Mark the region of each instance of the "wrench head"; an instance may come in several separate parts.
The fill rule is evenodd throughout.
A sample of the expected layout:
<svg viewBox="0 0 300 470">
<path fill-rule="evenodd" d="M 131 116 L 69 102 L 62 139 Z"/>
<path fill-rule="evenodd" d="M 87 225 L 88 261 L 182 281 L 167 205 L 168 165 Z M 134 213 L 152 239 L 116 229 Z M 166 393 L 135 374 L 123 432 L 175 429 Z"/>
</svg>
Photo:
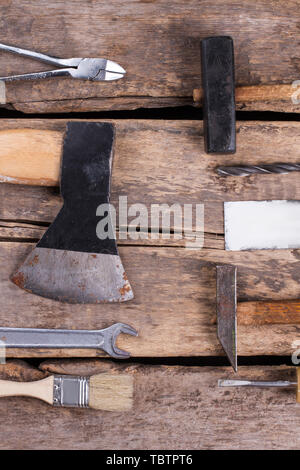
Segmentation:
<svg viewBox="0 0 300 470">
<path fill-rule="evenodd" d="M 118 348 L 115 343 L 117 338 L 120 333 L 128 334 L 134 336 L 138 336 L 138 332 L 132 327 L 124 323 L 117 323 L 103 330 L 104 339 L 104 343 L 101 347 L 104 351 L 112 357 L 118 359 L 126 359 L 130 357 L 130 353 L 129 353 Z"/>
</svg>

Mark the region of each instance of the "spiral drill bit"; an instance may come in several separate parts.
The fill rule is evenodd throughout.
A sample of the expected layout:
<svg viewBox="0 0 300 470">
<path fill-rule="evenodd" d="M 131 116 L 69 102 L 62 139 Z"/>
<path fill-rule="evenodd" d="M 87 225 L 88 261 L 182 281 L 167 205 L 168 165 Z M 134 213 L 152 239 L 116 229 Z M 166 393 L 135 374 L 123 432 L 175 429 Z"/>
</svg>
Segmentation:
<svg viewBox="0 0 300 470">
<path fill-rule="evenodd" d="M 226 166 L 221 166 L 216 168 L 217 173 L 222 176 L 250 176 L 254 174 L 286 174 L 290 172 L 296 171 L 300 171 L 300 164 L 286 163 L 272 163 L 274 164 L 250 165 Z"/>
</svg>

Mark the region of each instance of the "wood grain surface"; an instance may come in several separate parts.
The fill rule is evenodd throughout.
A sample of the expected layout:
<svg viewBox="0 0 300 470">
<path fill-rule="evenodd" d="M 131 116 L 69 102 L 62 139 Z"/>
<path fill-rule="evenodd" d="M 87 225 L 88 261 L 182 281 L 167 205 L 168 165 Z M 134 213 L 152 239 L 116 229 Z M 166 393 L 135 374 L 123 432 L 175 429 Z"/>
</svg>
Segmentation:
<svg viewBox="0 0 300 470">
<path fill-rule="evenodd" d="M 18 289 L 9 279 L 57 214 L 62 203 L 58 188 L 7 184 L 0 184 L 0 273 L 1 279 L 0 324 L 4 326 L 99 329 L 118 321 L 129 323 L 139 330 L 139 338 L 120 337 L 118 344 L 136 356 L 194 356 L 223 354 L 216 337 L 215 314 L 215 263 L 235 263 L 238 268 L 238 301 L 300 299 L 299 278 L 299 250 L 224 252 L 223 200 L 258 199 L 300 199 L 299 174 L 225 178 L 217 176 L 213 170 L 220 160 L 220 156 L 205 155 L 203 149 L 202 123 L 195 121 L 115 121 L 117 131 L 112 188 L 112 202 L 117 205 L 119 195 L 128 196 L 128 204 L 144 203 L 149 210 L 153 203 L 179 204 L 203 203 L 205 209 L 204 248 L 188 249 L 186 242 L 195 240 L 194 234 L 188 233 L 180 240 L 149 239 L 119 240 L 120 253 L 135 294 L 133 301 L 120 305 L 77 306 L 64 304 L 35 296 Z M 222 156 L 222 164 L 246 161 L 250 163 L 284 161 L 299 161 L 300 122 L 239 122 L 238 127 L 238 153 L 233 156 Z M 5 147 L 0 165 L 16 157 L 21 164 L 20 155 L 35 161 L 34 172 L 47 168 L 47 163 L 55 154 L 58 168 L 61 151 L 61 143 L 66 122 L 62 120 L 1 120 L 0 135 L 4 140 L 16 130 L 28 144 L 20 148 L 16 142 Z M 238 350 L 240 355 L 266 354 L 289 355 L 297 338 L 298 324 L 289 325 L 265 325 L 261 326 L 241 325 L 238 329 Z M 97 351 L 9 350 L 9 354 L 16 357 L 37 356 L 74 356 L 102 355 Z M 53 172 L 51 184 L 57 183 Z M 179 164 L 183 171 L 178 171 Z"/>
<path fill-rule="evenodd" d="M 278 161 L 289 162 L 300 162 L 300 122 L 241 121 L 237 123 L 237 153 L 233 155 L 209 155 L 204 152 L 203 121 L 112 120 L 116 127 L 116 136 L 112 180 L 112 201 L 115 205 L 118 195 L 128 195 L 128 203 L 141 202 L 146 203 L 187 203 L 258 199 L 300 199 L 299 173 L 284 175 L 255 175 L 251 177 L 221 177 L 216 174 L 215 169 L 218 165 L 273 163 Z M 49 186 L 58 185 L 60 164 L 62 152 L 62 142 L 67 120 L 24 120 L 3 119 L 0 123 L 0 178 L 3 182 L 7 181 Z M 3 191 L 1 195 L 9 200 L 9 191 L 23 191 L 30 195 L 33 189 L 15 189 L 0 185 Z M 10 204 L 5 203 L 5 218 L 15 218 L 10 211 Z M 24 203 L 20 200 L 15 212 Z M 40 203 L 43 208 L 43 197 Z M 39 211 L 38 218 L 43 215 Z"/>
<path fill-rule="evenodd" d="M 186 2 L 179 0 L 157 0 L 149 1 L 129 0 L 96 1 L 84 2 L 69 0 L 62 2 L 49 2 L 45 0 L 28 0 L 25 5 L 13 0 L 2 2 L 0 6 L 2 41 L 8 44 L 27 48 L 59 57 L 103 57 L 116 61 L 128 71 L 126 77 L 116 82 L 108 83 L 94 83 L 66 78 L 60 78 L 36 81 L 8 83 L 6 87 L 6 107 L 30 113 L 92 111 L 146 107 L 178 106 L 192 103 L 193 90 L 201 85 L 200 42 L 202 38 L 215 35 L 230 35 L 234 38 L 237 86 L 291 84 L 300 78 L 300 64 L 297 49 L 300 35 L 299 24 L 299 4 L 297 0 L 260 0 L 253 2 L 237 0 L 217 0 L 213 2 L 194 0 Z M 36 71 L 49 70 L 49 66 L 32 60 L 1 52 L 1 76 Z M 258 109 L 295 112 L 299 109 L 299 95 L 296 105 L 291 100 L 265 99 L 258 103 Z M 244 102 L 239 109 L 255 109 L 255 103 Z"/>
<path fill-rule="evenodd" d="M 218 388 L 218 379 L 232 378 L 233 374 L 230 368 L 127 365 L 112 364 L 108 361 L 74 361 L 48 361 L 40 366 L 40 373 L 88 374 L 125 371 L 133 375 L 135 387 L 133 409 L 126 413 L 107 412 L 88 409 L 76 409 L 56 408 L 31 398 L 1 398 L 0 403 L 0 449 L 112 449 L 116 450 L 191 449 L 298 449 L 300 444 L 299 433 L 295 432 L 300 422 L 299 405 L 296 404 L 296 391 L 292 389 Z M 295 368 L 283 366 L 265 367 L 239 367 L 238 378 L 268 380 L 296 380 Z M 5 371 L 9 366 L 0 366 L 0 378 L 4 378 Z M 36 379 L 37 372 L 32 372 L 32 379 Z M 27 380 L 31 380 L 27 373 Z"/>
<path fill-rule="evenodd" d="M 124 246 L 120 247 L 120 254 L 135 295 L 134 300 L 121 304 L 85 305 L 71 305 L 35 296 L 20 289 L 8 279 L 32 248 L 29 243 L 3 242 L 0 245 L 0 325 L 10 327 L 65 328 L 76 329 L 101 329 L 119 321 L 130 324 L 138 330 L 139 337 L 135 338 L 124 335 L 119 337 L 118 346 L 139 357 L 186 356 L 206 356 L 223 354 L 216 335 L 215 315 L 216 309 L 215 263 L 235 263 L 238 269 L 238 300 L 247 300 L 292 299 L 300 297 L 299 280 L 299 250 L 240 252 L 228 252 L 218 249 L 189 250 L 184 248 L 166 247 Z M 243 355 L 290 355 L 293 350 L 293 343 L 298 339 L 299 324 L 281 325 L 248 326 L 240 325 L 238 329 L 238 354 Z M 102 356 L 102 351 L 86 350 L 42 350 L 7 349 L 7 355 L 14 357 Z"/>
<path fill-rule="evenodd" d="M 278 301 L 267 301 L 245 302 L 239 303 L 237 307 L 237 320 L 239 324 L 258 326 L 256 325 L 275 324 L 300 324 L 300 300 L 280 300 Z"/>
</svg>

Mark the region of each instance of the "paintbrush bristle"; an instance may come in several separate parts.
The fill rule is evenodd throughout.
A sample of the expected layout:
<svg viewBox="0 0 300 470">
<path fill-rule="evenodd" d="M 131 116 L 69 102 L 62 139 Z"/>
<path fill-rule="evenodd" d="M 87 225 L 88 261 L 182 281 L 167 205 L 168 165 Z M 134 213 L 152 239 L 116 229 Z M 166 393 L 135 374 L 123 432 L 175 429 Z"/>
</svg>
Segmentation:
<svg viewBox="0 0 300 470">
<path fill-rule="evenodd" d="M 106 374 L 98 374 L 90 377 L 89 403 L 89 407 L 100 410 L 115 411 L 127 411 L 131 409 L 133 405 L 133 377 L 130 375 L 118 375 Z"/>
</svg>

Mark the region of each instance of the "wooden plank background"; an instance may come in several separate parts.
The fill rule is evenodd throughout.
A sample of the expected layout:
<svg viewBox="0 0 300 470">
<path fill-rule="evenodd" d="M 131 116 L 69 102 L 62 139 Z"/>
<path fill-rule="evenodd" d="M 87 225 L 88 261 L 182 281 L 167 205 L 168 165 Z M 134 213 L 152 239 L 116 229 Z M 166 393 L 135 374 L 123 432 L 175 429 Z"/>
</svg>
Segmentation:
<svg viewBox="0 0 300 470">
<path fill-rule="evenodd" d="M 194 239 L 190 231 L 180 239 L 119 240 L 120 254 L 135 294 L 134 301 L 115 305 L 68 305 L 35 296 L 19 289 L 8 279 L 57 215 L 62 203 L 58 186 L 58 172 L 66 119 L 0 119 L 0 326 L 100 329 L 120 320 L 129 323 L 139 331 L 139 338 L 119 336 L 118 346 L 131 352 L 135 362 L 116 363 L 102 358 L 102 351 L 42 350 L 8 350 L 8 356 L 27 360 L 14 359 L 0 365 L 0 378 L 26 381 L 40 379 L 51 373 L 82 375 L 123 370 L 135 377 L 134 407 L 131 413 L 116 413 L 77 409 L 58 409 L 28 398 L 5 398 L 0 401 L 0 449 L 298 449 L 300 442 L 296 431 L 300 414 L 293 389 L 219 389 L 216 382 L 221 378 L 233 378 L 232 368 L 223 367 L 150 365 L 151 357 L 162 364 L 169 357 L 181 364 L 181 357 L 220 356 L 224 354 L 216 336 L 216 302 L 215 263 L 232 263 L 238 266 L 238 301 L 300 299 L 300 250 L 268 250 L 249 252 L 224 252 L 223 202 L 237 200 L 300 199 L 300 174 L 221 178 L 215 172 L 216 165 L 300 162 L 300 122 L 297 114 L 293 120 L 237 122 L 237 154 L 214 156 L 204 153 L 202 121 L 116 120 L 116 141 L 112 183 L 112 203 L 118 207 L 118 196 L 128 196 L 128 204 L 143 203 L 149 210 L 152 204 L 204 204 L 204 247 L 192 250 L 185 243 Z M 128 70 L 125 79 L 110 83 L 95 83 L 66 78 L 10 83 L 0 89 L 0 107 L 27 113 L 72 113 L 192 105 L 201 107 L 201 75 L 200 40 L 211 35 L 231 35 L 235 44 L 236 110 L 300 113 L 299 0 L 218 0 L 214 2 L 194 0 L 104 0 L 51 2 L 44 0 L 0 1 L 1 42 L 61 57 L 104 57 L 115 61 Z M 299 325 L 238 326 L 238 354 L 245 356 L 270 355 L 290 355 L 297 347 Z M 295 381 L 295 371 L 292 367 L 274 366 L 239 367 L 237 378 Z M 1 51 L 0 76 L 46 70 L 51 66 Z M 32 180 L 39 172 L 43 173 L 42 181 Z M 181 228 L 173 224 L 176 233 Z"/>
<path fill-rule="evenodd" d="M 300 198 L 299 174 L 254 176 L 247 178 L 225 178 L 217 176 L 213 168 L 220 163 L 220 157 L 205 154 L 201 121 L 151 121 L 121 120 L 114 121 L 117 131 L 112 189 L 112 202 L 117 205 L 119 195 L 128 195 L 128 204 L 144 203 L 149 210 L 152 203 L 203 203 L 205 207 L 205 243 L 203 249 L 186 249 L 186 240 L 120 240 L 120 253 L 135 294 L 135 300 L 119 305 L 69 305 L 38 297 L 21 290 L 11 283 L 9 278 L 58 212 L 61 205 L 61 199 L 58 190 L 53 188 L 0 184 L 0 270 L 1 280 L 0 321 L 2 326 L 24 326 L 56 328 L 86 328 L 99 329 L 118 321 L 125 321 L 139 330 L 139 338 L 120 336 L 119 345 L 138 357 L 149 356 L 203 356 L 223 354 L 216 336 L 215 313 L 215 263 L 235 263 L 238 268 L 238 301 L 266 299 L 296 299 L 300 297 L 299 250 L 268 250 L 249 252 L 224 252 L 223 200 Z M 222 163 L 249 162 L 299 161 L 300 122 L 239 122 L 238 127 L 238 151 L 236 155 L 222 156 Z M 297 335 L 298 325 L 270 325 L 266 326 L 240 326 L 238 330 L 238 350 L 240 355 L 289 355 Z M 11 129 L 42 130 L 39 139 L 43 140 L 43 130 L 54 156 L 61 158 L 61 136 L 65 130 L 66 120 L 1 120 L 0 139 Z M 84 355 L 102 355 L 94 351 L 56 351 L 10 350 L 8 354 L 15 357 Z M 26 160 L 27 147 L 43 166 L 43 155 L 34 150 L 36 142 L 30 145 L 30 139 L 26 147 L 9 149 L 2 154 Z M 51 158 L 52 153 L 47 150 L 45 159 Z M 56 132 L 52 143 L 51 130 Z M 178 161 L 182 170 L 178 172 Z"/>
<path fill-rule="evenodd" d="M 15 380 L 37 380 L 50 373 L 89 374 L 121 370 L 134 376 L 134 406 L 131 412 L 121 413 L 79 409 L 55 408 L 37 400 L 26 398 L 2 398 L 0 404 L 0 449 L 7 449 L 144 449 L 183 449 L 298 449 L 300 444 L 299 433 L 295 432 L 300 422 L 299 406 L 295 401 L 295 391 L 291 389 L 232 389 L 218 388 L 217 381 L 221 378 L 232 378 L 231 368 L 162 366 L 113 364 L 108 361 L 49 361 L 42 363 L 39 371 L 23 363 L 15 363 L 0 367 L 0 377 Z M 283 366 L 259 367 L 240 367 L 238 377 L 248 379 L 254 378 L 272 380 L 295 380 L 295 368 Z"/>
<path fill-rule="evenodd" d="M 200 39 L 214 35 L 231 35 L 235 41 L 236 85 L 262 85 L 292 84 L 300 76 L 300 64 L 297 49 L 300 35 L 299 24 L 299 4 L 297 0 L 280 1 L 260 0 L 253 2 L 234 0 L 198 1 L 167 0 L 143 1 L 136 0 L 94 1 L 87 2 L 68 0 L 61 2 L 50 2 L 46 0 L 29 0 L 24 4 L 14 0 L 1 2 L 0 9 L 2 41 L 9 44 L 31 49 L 60 57 L 104 57 L 116 61 L 128 71 L 126 77 L 118 82 L 108 83 L 94 83 L 71 79 L 53 79 L 38 81 L 7 83 L 6 88 L 6 107 L 31 113 L 94 111 L 113 109 L 134 109 L 140 107 L 160 107 L 192 104 L 193 91 L 201 85 L 200 50 Z M 50 66 L 1 51 L 1 75 L 48 70 Z M 258 109 L 294 112 L 300 108 L 289 99 L 277 100 L 277 91 L 272 99 L 260 99 L 257 105 L 247 101 L 238 104 L 238 109 Z"/>
</svg>

